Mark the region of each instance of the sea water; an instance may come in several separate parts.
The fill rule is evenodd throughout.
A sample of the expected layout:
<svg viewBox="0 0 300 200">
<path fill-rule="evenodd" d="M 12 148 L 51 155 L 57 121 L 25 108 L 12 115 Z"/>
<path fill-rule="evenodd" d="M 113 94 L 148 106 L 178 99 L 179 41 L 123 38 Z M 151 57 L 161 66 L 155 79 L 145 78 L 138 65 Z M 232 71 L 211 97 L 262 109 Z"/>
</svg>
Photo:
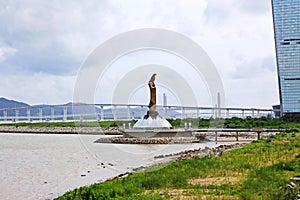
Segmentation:
<svg viewBox="0 0 300 200">
<path fill-rule="evenodd" d="M 70 135 L 48 134 L 40 134 L 0 133 L 0 174 L 1 178 L 0 189 L 0 199 L 52 199 L 68 191 L 78 187 L 93 184 L 132 170 L 141 166 L 148 166 L 164 160 L 155 159 L 154 156 L 175 153 L 191 149 L 203 148 L 207 147 L 212 148 L 222 144 L 213 142 L 193 144 L 145 145 L 117 144 L 109 144 L 93 143 L 95 140 L 107 136 L 91 135 Z"/>
</svg>

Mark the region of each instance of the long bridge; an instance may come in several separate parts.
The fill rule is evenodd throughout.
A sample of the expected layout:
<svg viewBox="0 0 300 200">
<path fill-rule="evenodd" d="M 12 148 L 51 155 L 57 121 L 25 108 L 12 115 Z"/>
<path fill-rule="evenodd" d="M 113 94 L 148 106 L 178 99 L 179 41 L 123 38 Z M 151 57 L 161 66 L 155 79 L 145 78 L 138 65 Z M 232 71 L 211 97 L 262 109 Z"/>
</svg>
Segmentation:
<svg viewBox="0 0 300 200">
<path fill-rule="evenodd" d="M 113 120 L 123 120 L 140 119 L 145 115 L 148 109 L 147 105 L 131 104 L 91 104 L 75 103 L 73 104 L 44 105 L 10 108 L 0 108 L 0 123 L 15 122 L 26 122 L 49 121 L 65 121 L 88 120 L 92 121 Z M 269 109 L 247 108 L 236 108 L 204 107 L 173 106 L 161 106 L 157 105 L 157 111 L 166 118 L 180 119 L 193 118 L 223 118 L 238 117 L 242 118 L 249 117 L 255 118 L 264 116 L 273 117 L 278 110 Z"/>
</svg>

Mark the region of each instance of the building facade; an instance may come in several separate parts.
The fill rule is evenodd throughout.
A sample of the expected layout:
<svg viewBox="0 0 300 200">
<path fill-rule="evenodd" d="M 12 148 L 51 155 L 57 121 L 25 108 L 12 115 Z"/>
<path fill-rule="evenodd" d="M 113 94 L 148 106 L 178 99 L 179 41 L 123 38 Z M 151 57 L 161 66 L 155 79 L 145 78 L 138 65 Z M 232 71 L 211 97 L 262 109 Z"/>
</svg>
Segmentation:
<svg viewBox="0 0 300 200">
<path fill-rule="evenodd" d="M 277 66 L 279 86 L 280 100 L 281 110 L 282 114 L 287 114 L 300 113 L 300 0 L 272 0 L 273 19 L 275 39 L 276 52 Z"/>
</svg>

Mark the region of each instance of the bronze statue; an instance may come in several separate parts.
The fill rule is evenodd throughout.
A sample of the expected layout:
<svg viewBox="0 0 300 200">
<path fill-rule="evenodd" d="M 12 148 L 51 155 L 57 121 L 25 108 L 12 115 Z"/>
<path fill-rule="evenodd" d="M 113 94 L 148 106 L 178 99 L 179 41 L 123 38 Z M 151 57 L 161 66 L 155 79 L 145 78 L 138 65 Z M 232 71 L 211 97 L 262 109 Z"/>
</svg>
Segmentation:
<svg viewBox="0 0 300 200">
<path fill-rule="evenodd" d="M 156 74 L 153 74 L 150 80 L 149 81 L 148 85 L 150 90 L 150 102 L 148 106 L 149 108 L 149 110 L 154 110 L 155 112 L 156 108 L 156 91 L 155 82 L 154 84 Z"/>
<path fill-rule="evenodd" d="M 148 119 L 149 116 L 153 117 L 151 118 L 156 118 L 158 114 L 158 112 L 156 110 L 156 89 L 155 82 L 154 84 L 156 74 L 153 74 L 149 81 L 148 85 L 150 90 L 150 101 L 148 107 L 149 107 L 149 111 L 147 113 L 144 117 L 144 119 Z"/>
<path fill-rule="evenodd" d="M 172 125 L 163 117 L 159 115 L 159 114 L 156 110 L 156 89 L 155 80 L 156 74 L 153 74 L 150 79 L 148 83 L 149 88 L 150 92 L 150 99 L 148 107 L 149 109 L 143 119 L 140 119 L 134 124 L 133 129 L 141 129 L 150 130 L 147 132 L 139 132 L 131 133 L 135 136 L 137 133 L 137 137 L 141 137 L 145 135 L 146 134 L 150 134 L 151 136 L 150 137 L 157 134 L 157 132 L 152 130 L 154 130 L 154 129 L 158 131 L 162 129 L 171 129 Z M 167 137 L 169 133 L 170 132 L 164 132 L 163 134 L 167 133 Z M 173 131 L 175 135 L 176 133 L 177 135 L 177 131 Z"/>
</svg>

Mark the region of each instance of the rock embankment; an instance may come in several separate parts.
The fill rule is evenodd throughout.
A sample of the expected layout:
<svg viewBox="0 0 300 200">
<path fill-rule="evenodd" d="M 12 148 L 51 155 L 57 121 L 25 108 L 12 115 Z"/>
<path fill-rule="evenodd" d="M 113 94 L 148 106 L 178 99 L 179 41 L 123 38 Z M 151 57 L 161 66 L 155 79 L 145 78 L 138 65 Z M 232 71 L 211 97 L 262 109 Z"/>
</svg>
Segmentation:
<svg viewBox="0 0 300 200">
<path fill-rule="evenodd" d="M 128 144 L 177 144 L 194 143 L 198 143 L 203 142 L 203 141 L 193 137 L 163 137 L 143 138 L 134 138 L 116 137 L 110 137 L 106 138 L 101 138 L 95 141 L 95 143 L 109 143 Z"/>
<path fill-rule="evenodd" d="M 122 135 L 122 132 L 117 129 L 119 128 L 111 128 L 91 127 L 39 127 L 19 126 L 0 126 L 0 132 L 5 133 L 33 133 L 54 134 L 89 134 L 110 135 Z"/>
<path fill-rule="evenodd" d="M 218 156 L 222 155 L 223 152 L 237 148 L 238 148 L 244 145 L 245 143 L 244 144 L 238 143 L 234 143 L 236 144 L 226 145 L 221 145 L 217 147 L 213 148 L 211 148 L 205 147 L 204 149 L 198 148 L 200 149 L 188 150 L 176 153 L 171 154 L 154 156 L 155 159 L 162 159 L 162 161 L 150 166 L 143 166 L 133 169 L 133 171 L 137 171 L 144 170 L 148 168 L 153 166 L 157 166 L 166 162 L 172 161 L 178 161 L 183 160 L 189 158 L 195 157 L 210 156 Z M 169 159 L 164 159 L 167 158 Z"/>
<path fill-rule="evenodd" d="M 223 152 L 234 149 L 238 148 L 246 144 L 244 143 L 234 143 L 236 144 L 225 145 L 221 145 L 217 147 L 211 149 L 207 148 L 203 149 L 200 148 L 200 149 L 193 150 L 182 153 L 178 159 L 176 160 L 182 160 L 184 159 L 198 156 L 202 156 L 206 155 L 211 156 L 219 156 L 223 154 Z"/>
<path fill-rule="evenodd" d="M 163 155 L 159 155 L 154 157 L 156 159 L 158 159 L 172 157 L 178 158 L 175 160 L 182 160 L 188 158 L 202 156 L 208 155 L 209 156 L 218 156 L 222 155 L 222 153 L 228 150 L 229 150 L 241 147 L 241 146 L 245 144 L 239 143 L 234 143 L 236 144 L 225 145 L 221 145 L 217 147 L 211 149 L 211 148 L 206 147 L 203 149 L 201 148 L 192 150 L 188 150 L 176 153 Z"/>
</svg>

